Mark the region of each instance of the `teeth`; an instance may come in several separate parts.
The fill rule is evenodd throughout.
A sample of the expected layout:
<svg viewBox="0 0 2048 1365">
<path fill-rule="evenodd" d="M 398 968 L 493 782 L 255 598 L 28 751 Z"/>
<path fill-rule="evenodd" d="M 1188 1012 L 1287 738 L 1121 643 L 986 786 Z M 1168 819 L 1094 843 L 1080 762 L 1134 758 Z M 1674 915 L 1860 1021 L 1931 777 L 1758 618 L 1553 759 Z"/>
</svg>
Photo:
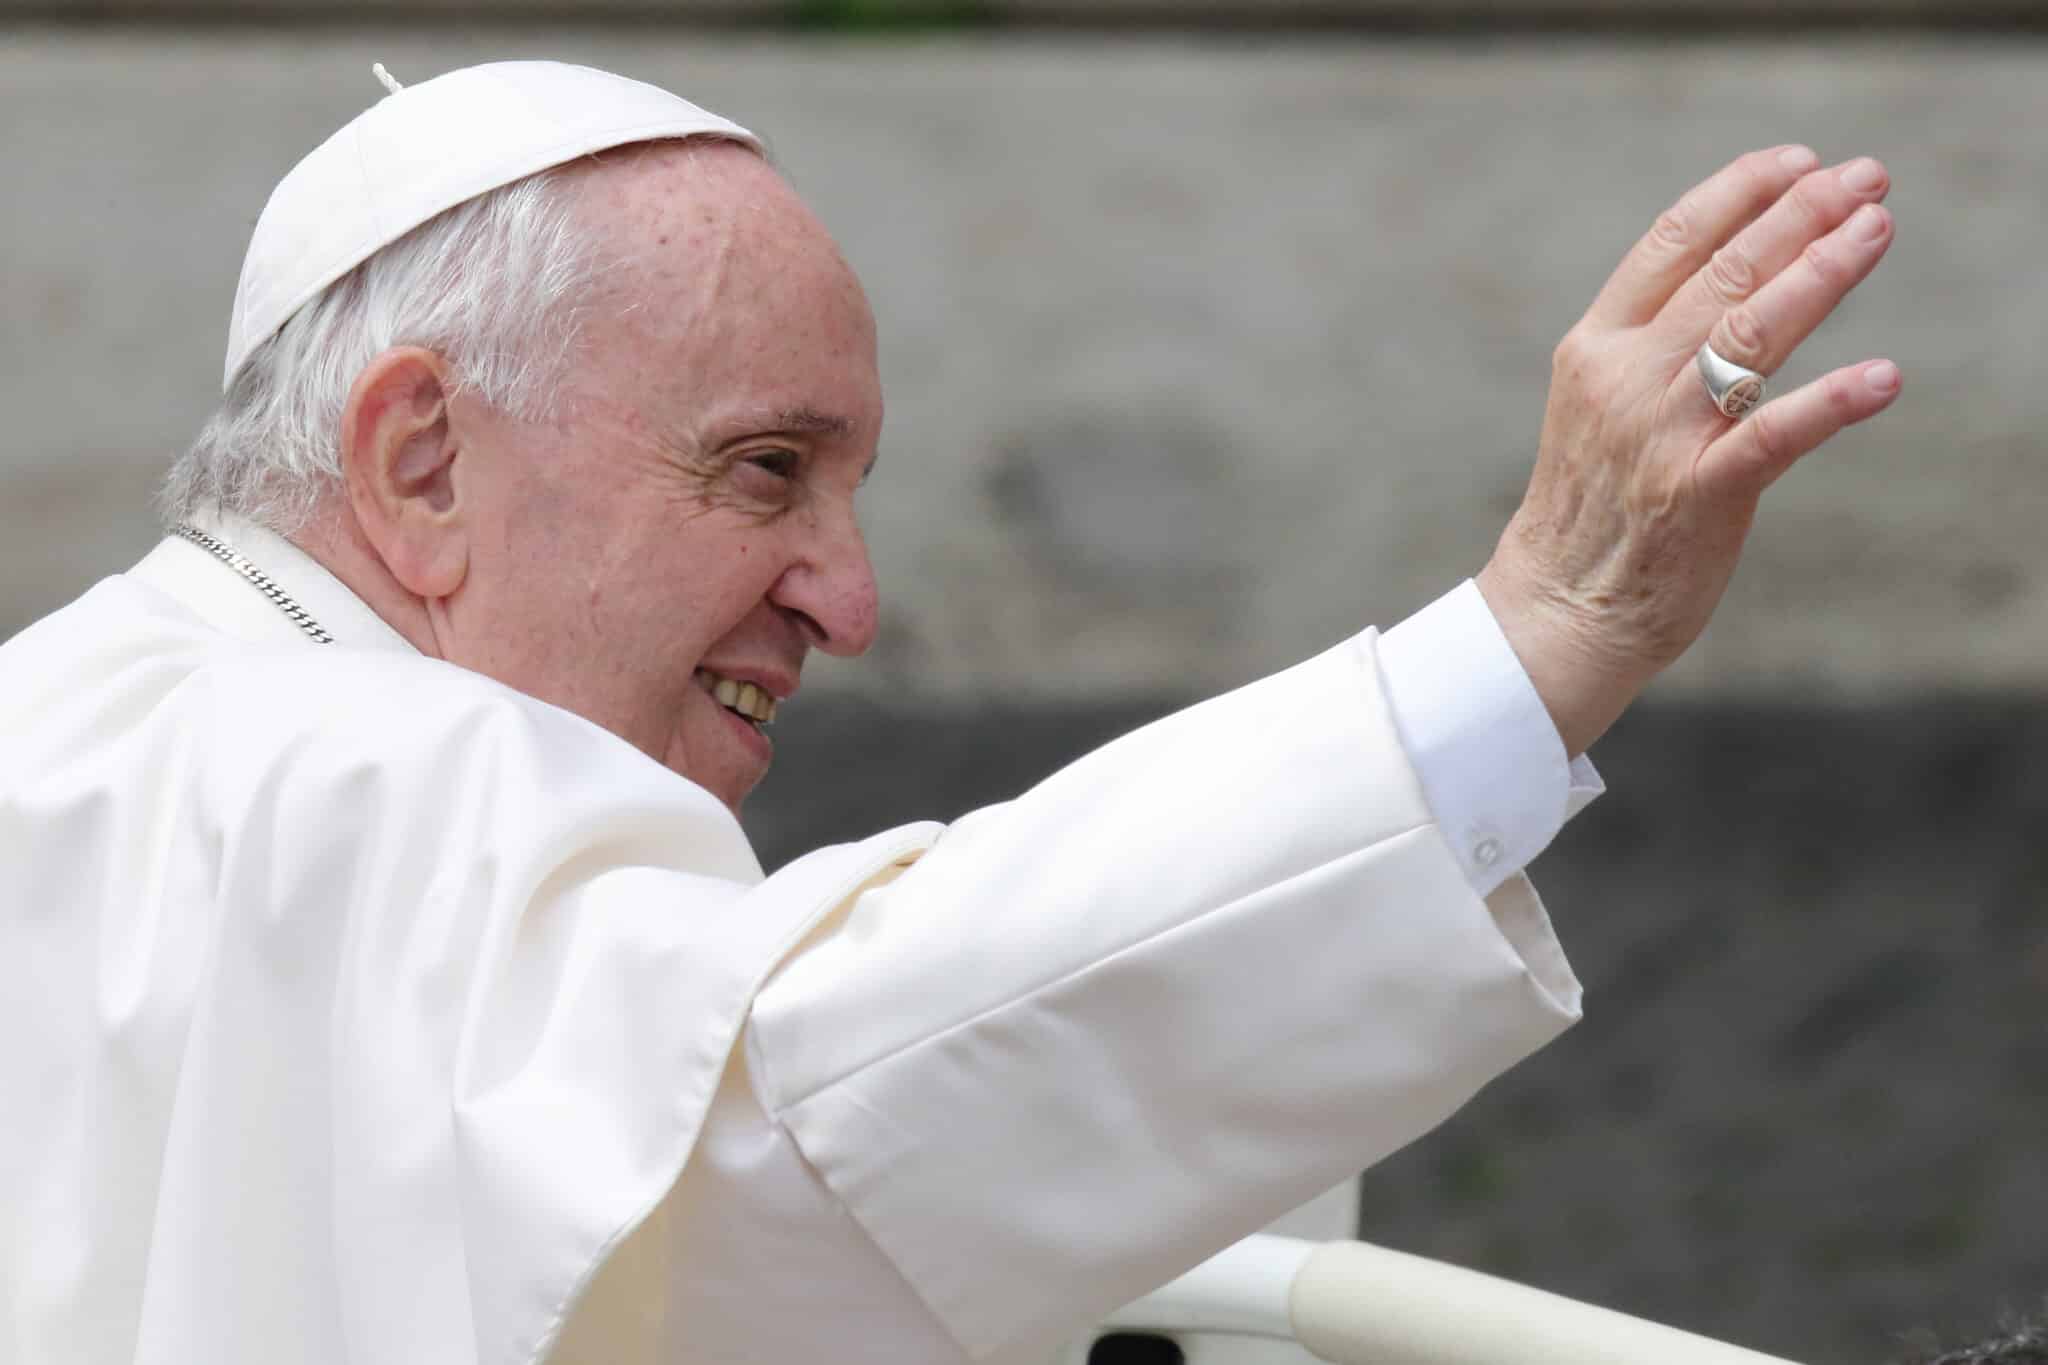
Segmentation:
<svg viewBox="0 0 2048 1365">
<path fill-rule="evenodd" d="M 779 708 L 778 700 L 755 684 L 722 677 L 708 670 L 701 669 L 697 671 L 699 682 L 706 687 L 720 704 L 762 724 L 773 722 Z"/>
</svg>

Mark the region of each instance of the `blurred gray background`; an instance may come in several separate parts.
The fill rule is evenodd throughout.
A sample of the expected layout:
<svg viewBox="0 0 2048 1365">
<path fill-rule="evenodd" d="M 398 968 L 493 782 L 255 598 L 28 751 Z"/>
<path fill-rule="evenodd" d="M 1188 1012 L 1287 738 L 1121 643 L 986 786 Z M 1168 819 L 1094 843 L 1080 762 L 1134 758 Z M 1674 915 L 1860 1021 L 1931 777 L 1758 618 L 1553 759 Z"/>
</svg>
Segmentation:
<svg viewBox="0 0 2048 1365">
<path fill-rule="evenodd" d="M 1894 412 L 1828 447 L 1772 492 L 1738 583 L 1698 649 L 1594 752 L 1612 787 L 1535 869 L 1588 989 L 1588 1020 L 1437 1133 L 1366 1177 L 1362 1234 L 1813 1363 L 1910 1359 L 1915 1330 L 1967 1336 L 2048 1295 L 2048 566 L 2042 564 L 2048 213 L 2048 28 L 2034 6 L 1840 1 L 1802 5 L 1637 3 L 743 3 L 0 3 L 0 413 L 0 637 L 140 556 L 153 541 L 152 487 L 211 405 L 240 251 L 271 184 L 305 151 L 374 98 L 373 59 L 409 82 L 476 60 L 538 55 L 590 62 L 666 85 L 764 132 L 867 282 L 881 326 L 889 424 L 866 514 L 888 613 L 869 660 L 818 667 L 779 727 L 782 757 L 749 816 L 765 857 L 998 798 L 1122 727 L 1413 611 L 1481 566 L 1527 478 L 1553 347 L 1629 242 L 1684 188 L 1742 149 L 1791 140 L 1888 161 L 1900 233 L 1887 264 L 1795 360 L 1787 380 L 1879 353 L 1902 363 L 1908 389 Z"/>
</svg>

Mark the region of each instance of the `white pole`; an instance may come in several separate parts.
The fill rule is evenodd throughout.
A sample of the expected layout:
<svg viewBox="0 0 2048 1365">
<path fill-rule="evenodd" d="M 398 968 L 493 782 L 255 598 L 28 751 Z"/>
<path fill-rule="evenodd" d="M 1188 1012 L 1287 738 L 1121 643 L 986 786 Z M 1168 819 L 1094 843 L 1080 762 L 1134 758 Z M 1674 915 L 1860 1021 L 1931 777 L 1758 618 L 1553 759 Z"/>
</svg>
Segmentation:
<svg viewBox="0 0 2048 1365">
<path fill-rule="evenodd" d="M 1311 1353 L 1336 1365 L 1792 1365 L 1780 1359 L 1447 1264 L 1358 1242 L 1335 1242 L 1315 1248 L 1295 1275 L 1289 1296 L 1294 1338 Z"/>
</svg>

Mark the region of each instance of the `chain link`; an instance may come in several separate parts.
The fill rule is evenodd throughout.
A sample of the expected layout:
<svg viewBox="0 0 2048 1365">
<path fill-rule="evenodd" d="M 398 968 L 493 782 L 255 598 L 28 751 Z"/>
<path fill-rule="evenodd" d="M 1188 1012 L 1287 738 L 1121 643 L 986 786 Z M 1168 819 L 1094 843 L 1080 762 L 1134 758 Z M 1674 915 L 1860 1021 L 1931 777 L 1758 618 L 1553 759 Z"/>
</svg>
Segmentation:
<svg viewBox="0 0 2048 1365">
<path fill-rule="evenodd" d="M 334 640 L 302 606 L 265 573 L 228 544 L 188 524 L 182 524 L 172 528 L 172 533 L 197 545 L 231 568 L 256 588 L 276 606 L 316 644 L 333 644 Z"/>
</svg>

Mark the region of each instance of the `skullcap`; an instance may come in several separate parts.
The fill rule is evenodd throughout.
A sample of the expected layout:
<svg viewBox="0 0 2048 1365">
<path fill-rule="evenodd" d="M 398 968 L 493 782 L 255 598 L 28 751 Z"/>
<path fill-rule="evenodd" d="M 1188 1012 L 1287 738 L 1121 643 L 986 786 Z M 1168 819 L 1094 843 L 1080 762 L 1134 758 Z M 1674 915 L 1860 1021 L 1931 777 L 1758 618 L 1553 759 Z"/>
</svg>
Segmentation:
<svg viewBox="0 0 2048 1365">
<path fill-rule="evenodd" d="M 631 143 L 706 135 L 762 148 L 748 130 L 656 87 L 589 67 L 524 60 L 463 68 L 400 90 L 379 67 L 377 76 L 393 89 L 301 160 L 276 187 L 256 224 L 243 265 L 232 313 L 222 382 L 225 390 L 251 353 L 321 291 L 385 246 L 437 215 L 479 195 L 584 155 Z"/>
</svg>

